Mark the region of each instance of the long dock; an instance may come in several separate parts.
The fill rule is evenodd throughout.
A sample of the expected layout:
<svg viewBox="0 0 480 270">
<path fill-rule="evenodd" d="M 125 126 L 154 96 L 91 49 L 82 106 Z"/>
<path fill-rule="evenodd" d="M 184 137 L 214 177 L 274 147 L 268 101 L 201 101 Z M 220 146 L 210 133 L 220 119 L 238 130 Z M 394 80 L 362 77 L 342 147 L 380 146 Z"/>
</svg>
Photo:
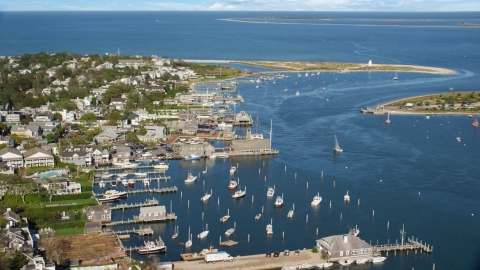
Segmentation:
<svg viewBox="0 0 480 270">
<path fill-rule="evenodd" d="M 141 236 L 149 235 L 153 235 L 153 230 L 151 227 L 141 228 L 137 229 L 134 228 L 130 230 L 121 230 L 115 231 L 109 230 L 105 230 L 103 231 L 110 232 L 111 232 L 118 235 L 125 234 L 133 233 L 137 234 Z"/>
<path fill-rule="evenodd" d="M 166 193 L 177 192 L 178 190 L 179 189 L 175 186 L 173 187 L 158 188 L 150 189 L 132 190 L 126 191 L 127 193 L 127 195 L 143 193 Z M 98 196 L 102 196 L 105 194 L 99 193 L 94 193 L 94 196 L 100 197 Z"/>
<path fill-rule="evenodd" d="M 173 213 L 169 213 L 171 214 L 167 214 L 163 217 L 156 217 L 156 219 L 144 220 L 140 220 L 137 215 L 136 217 L 135 215 L 133 219 L 122 220 L 118 221 L 113 221 L 109 223 L 106 223 L 105 226 L 110 227 L 118 225 L 133 224 L 131 223 L 137 224 L 135 223 L 154 222 L 159 222 L 166 221 L 177 220 L 177 216 Z"/>
<path fill-rule="evenodd" d="M 146 178 L 150 181 L 168 181 L 172 178 L 169 176 L 159 176 L 161 177 L 158 177 Z M 113 180 L 104 180 L 98 181 L 99 180 L 94 181 L 94 184 L 100 184 L 101 181 L 102 181 L 106 184 L 110 184 L 114 183 L 118 184 L 122 182 L 115 179 Z M 131 179 L 127 179 L 135 181 L 135 183 L 139 182 L 143 182 L 145 178 L 135 178 Z M 98 179 L 97 177 L 96 179 Z M 127 180 L 126 178 L 125 180 Z"/>
<path fill-rule="evenodd" d="M 159 201 L 154 198 L 152 199 L 147 199 L 145 203 L 140 203 L 122 204 L 118 204 L 109 208 L 111 208 L 111 210 L 122 210 L 126 209 L 143 207 L 150 206 L 154 206 L 158 205 Z"/>
<path fill-rule="evenodd" d="M 401 243 L 381 245 L 377 245 L 373 246 L 374 248 L 374 252 L 382 252 L 395 251 L 400 250 L 398 251 L 413 250 L 420 250 L 429 253 L 433 252 L 433 246 L 427 245 L 427 244 L 422 242 L 422 241 L 419 242 L 417 237 L 416 241 L 412 236 L 410 239 L 409 237 L 407 243 L 401 244 Z"/>
</svg>

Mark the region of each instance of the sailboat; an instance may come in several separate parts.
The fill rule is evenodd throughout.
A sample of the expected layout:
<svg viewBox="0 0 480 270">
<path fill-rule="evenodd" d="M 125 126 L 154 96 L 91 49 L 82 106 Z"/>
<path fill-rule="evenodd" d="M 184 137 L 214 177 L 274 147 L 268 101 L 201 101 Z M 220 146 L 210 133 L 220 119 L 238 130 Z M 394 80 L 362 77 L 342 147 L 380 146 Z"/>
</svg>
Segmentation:
<svg viewBox="0 0 480 270">
<path fill-rule="evenodd" d="M 388 124 L 390 123 L 389 114 L 388 112 L 387 117 L 387 121 L 386 119 L 385 123 Z"/>
<path fill-rule="evenodd" d="M 260 130 L 260 134 L 259 131 L 259 126 L 260 124 L 258 118 L 258 113 L 257 111 L 257 116 L 255 122 L 256 126 L 255 124 L 255 134 L 251 134 L 251 138 L 252 140 L 259 139 L 263 139 L 263 135 L 261 131 L 261 127 Z"/>
<path fill-rule="evenodd" d="M 178 226 L 176 226 L 175 229 L 173 236 L 172 234 L 172 239 L 176 239 L 178 236 Z"/>
<path fill-rule="evenodd" d="M 399 80 L 398 79 L 397 70 L 393 79 L 395 81 Z"/>
<path fill-rule="evenodd" d="M 336 135 L 335 136 L 335 144 L 334 151 L 337 152 L 343 152 L 343 149 L 340 148 Z"/>
<path fill-rule="evenodd" d="M 478 119 L 476 118 L 472 124 L 473 126 L 478 127 L 479 125 Z"/>
<path fill-rule="evenodd" d="M 189 239 L 185 244 L 186 248 L 190 248 L 192 245 L 190 230 L 190 225 L 189 227 L 189 233 L 188 235 Z"/>
</svg>

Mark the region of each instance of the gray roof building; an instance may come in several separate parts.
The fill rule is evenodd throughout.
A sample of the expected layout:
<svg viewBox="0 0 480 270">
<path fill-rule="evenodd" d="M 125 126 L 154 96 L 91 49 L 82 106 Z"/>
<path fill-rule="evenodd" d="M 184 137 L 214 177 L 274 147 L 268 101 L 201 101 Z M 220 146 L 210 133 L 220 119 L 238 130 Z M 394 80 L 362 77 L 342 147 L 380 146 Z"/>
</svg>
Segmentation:
<svg viewBox="0 0 480 270">
<path fill-rule="evenodd" d="M 336 235 L 327 237 L 317 240 L 317 246 L 322 250 L 328 253 L 329 257 L 334 260 L 338 259 L 347 258 L 352 258 L 371 255 L 373 251 L 373 247 L 364 241 L 357 237 L 351 234 L 347 234 L 343 235 Z"/>
<path fill-rule="evenodd" d="M 270 143 L 268 139 L 256 139 L 254 140 L 232 140 L 230 147 L 231 145 L 231 147 L 235 153 L 253 153 L 270 152 L 271 150 Z"/>
</svg>

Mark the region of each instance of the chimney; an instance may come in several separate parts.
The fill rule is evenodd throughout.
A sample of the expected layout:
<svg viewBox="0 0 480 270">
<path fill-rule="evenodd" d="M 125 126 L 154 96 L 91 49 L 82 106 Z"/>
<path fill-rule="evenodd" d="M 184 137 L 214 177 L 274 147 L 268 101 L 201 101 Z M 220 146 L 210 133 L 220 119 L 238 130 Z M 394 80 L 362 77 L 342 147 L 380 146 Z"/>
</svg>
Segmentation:
<svg viewBox="0 0 480 270">
<path fill-rule="evenodd" d="M 346 233 L 344 236 L 343 234 L 344 243 L 348 243 L 348 236 Z"/>
<path fill-rule="evenodd" d="M 7 208 L 7 212 L 11 212 L 11 208 Z"/>
</svg>

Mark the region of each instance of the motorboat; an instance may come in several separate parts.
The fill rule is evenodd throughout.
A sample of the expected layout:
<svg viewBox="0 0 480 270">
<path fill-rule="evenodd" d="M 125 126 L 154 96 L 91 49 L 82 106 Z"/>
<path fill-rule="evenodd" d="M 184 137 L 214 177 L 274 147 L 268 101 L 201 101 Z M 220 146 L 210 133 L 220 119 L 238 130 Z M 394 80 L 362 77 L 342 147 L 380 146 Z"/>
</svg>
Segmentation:
<svg viewBox="0 0 480 270">
<path fill-rule="evenodd" d="M 330 267 L 334 264 L 330 262 L 322 262 L 324 263 L 320 263 L 315 266 L 319 269 L 325 269 Z"/>
<path fill-rule="evenodd" d="M 103 173 L 101 176 L 101 178 L 109 178 L 115 175 L 116 174 Z"/>
<path fill-rule="evenodd" d="M 230 170 L 230 174 L 234 174 L 236 170 L 236 167 L 234 166 L 232 166 Z"/>
<path fill-rule="evenodd" d="M 207 193 L 201 198 L 202 203 L 203 202 L 204 202 L 210 199 L 212 195 Z"/>
<path fill-rule="evenodd" d="M 127 192 L 123 191 L 112 190 L 108 190 L 104 192 L 104 195 L 115 196 L 113 195 L 120 197 L 118 198 L 125 197 L 127 196 Z"/>
<path fill-rule="evenodd" d="M 426 115 L 426 119 L 430 119 L 430 116 L 428 115 Z"/>
<path fill-rule="evenodd" d="M 479 125 L 478 119 L 476 118 L 472 124 L 474 127 L 478 127 Z"/>
<path fill-rule="evenodd" d="M 158 164 L 153 166 L 154 169 L 161 170 L 167 170 L 169 169 L 169 165 L 163 162 L 162 162 Z"/>
<path fill-rule="evenodd" d="M 125 162 L 116 162 L 112 164 L 115 166 L 117 166 L 124 169 L 131 169 L 135 168 L 139 166 L 139 164 L 135 163 L 131 163 L 127 160 L 123 161 Z"/>
<path fill-rule="evenodd" d="M 159 240 L 155 241 L 152 240 L 147 242 L 143 242 L 145 243 L 138 251 L 139 254 L 148 254 L 164 252 L 166 251 L 166 247 L 160 237 Z"/>
<path fill-rule="evenodd" d="M 295 95 L 298 96 L 300 95 L 300 92 L 298 91 L 297 90 Z"/>
<path fill-rule="evenodd" d="M 129 180 L 128 181 L 128 185 L 131 187 L 133 187 L 135 183 L 135 180 L 131 179 Z"/>
<path fill-rule="evenodd" d="M 105 188 L 106 184 L 102 179 L 99 183 L 99 187 L 101 188 Z"/>
<path fill-rule="evenodd" d="M 221 218 L 220 219 L 221 222 L 226 222 L 230 217 L 231 216 L 228 215 L 224 216 Z"/>
<path fill-rule="evenodd" d="M 255 218 L 257 220 L 259 220 L 261 218 L 262 214 L 260 213 L 256 215 Z"/>
<path fill-rule="evenodd" d="M 99 202 L 108 202 L 118 200 L 120 197 L 117 195 L 104 195 L 103 197 L 98 199 Z"/>
<path fill-rule="evenodd" d="M 269 187 L 267 191 L 267 197 L 273 197 L 275 192 L 275 189 L 271 187 Z"/>
<path fill-rule="evenodd" d="M 199 235 L 198 233 L 198 238 L 201 238 L 199 239 L 206 237 L 209 233 L 209 231 L 205 231 L 201 232 Z"/>
<path fill-rule="evenodd" d="M 340 148 L 336 135 L 335 136 L 335 142 L 334 151 L 337 152 L 343 152 L 343 149 Z"/>
<path fill-rule="evenodd" d="M 345 196 L 344 194 L 344 200 L 345 202 L 349 202 L 350 200 L 350 196 L 348 194 L 348 190 Z"/>
<path fill-rule="evenodd" d="M 344 259 L 340 260 L 339 259 L 338 263 L 343 266 L 346 266 L 351 264 L 355 261 L 353 260 L 342 260 Z"/>
<path fill-rule="evenodd" d="M 237 185 L 238 185 L 237 181 L 233 179 L 234 180 L 230 180 L 230 183 L 228 187 L 229 190 L 233 190 L 236 189 Z"/>
<path fill-rule="evenodd" d="M 141 172 L 140 172 L 139 173 L 135 173 L 133 174 L 137 177 L 145 177 L 149 174 Z"/>
<path fill-rule="evenodd" d="M 283 196 L 277 196 L 274 206 L 278 208 L 283 206 Z"/>
<path fill-rule="evenodd" d="M 349 233 L 354 236 L 359 236 L 357 235 L 361 232 L 360 231 L 356 225 L 355 229 L 350 229 Z"/>
<path fill-rule="evenodd" d="M 316 196 L 315 195 L 312 202 L 311 203 L 312 206 L 316 206 L 320 204 L 322 200 L 322 198 L 319 194 L 318 192 Z"/>
<path fill-rule="evenodd" d="M 144 186 L 149 186 L 150 184 L 150 180 L 148 178 L 144 178 L 146 179 L 143 179 L 143 182 Z"/>
<path fill-rule="evenodd" d="M 268 224 L 266 227 L 266 231 L 267 235 L 272 235 L 273 233 L 273 228 L 272 224 Z"/>
<path fill-rule="evenodd" d="M 225 158 L 223 159 L 228 158 L 229 158 L 229 155 L 225 153 L 223 153 L 218 155 L 215 157 L 221 158 Z"/>
<path fill-rule="evenodd" d="M 245 196 L 246 194 L 246 186 L 244 191 L 241 190 L 237 190 L 233 196 L 232 194 L 232 198 L 235 199 L 239 199 Z"/>
<path fill-rule="evenodd" d="M 370 259 L 362 258 L 364 259 L 359 259 L 355 260 L 355 263 L 358 264 L 364 264 L 368 262 L 369 260 Z"/>
<path fill-rule="evenodd" d="M 290 210 L 287 215 L 287 218 L 293 218 L 294 212 L 293 210 Z"/>
<path fill-rule="evenodd" d="M 226 237 L 227 236 L 229 236 L 234 233 L 235 229 L 233 228 L 231 228 L 229 229 L 225 232 Z"/>
<path fill-rule="evenodd" d="M 461 138 L 459 137 L 456 138 L 457 142 L 461 142 Z"/>
<path fill-rule="evenodd" d="M 188 173 L 187 180 L 186 178 L 185 183 L 193 183 L 197 178 L 197 176 L 194 176 L 190 173 Z"/>
<path fill-rule="evenodd" d="M 382 262 L 386 260 L 386 257 L 380 256 L 377 256 L 373 257 L 371 261 L 373 262 L 371 263 L 378 263 Z"/>
<path fill-rule="evenodd" d="M 122 185 L 125 187 L 129 185 L 127 180 L 122 180 Z"/>
<path fill-rule="evenodd" d="M 124 178 L 128 176 L 130 174 L 126 173 L 123 173 L 116 175 L 121 178 Z"/>
<path fill-rule="evenodd" d="M 201 157 L 199 155 L 191 154 L 183 159 L 186 161 L 189 161 L 200 160 Z"/>
</svg>

